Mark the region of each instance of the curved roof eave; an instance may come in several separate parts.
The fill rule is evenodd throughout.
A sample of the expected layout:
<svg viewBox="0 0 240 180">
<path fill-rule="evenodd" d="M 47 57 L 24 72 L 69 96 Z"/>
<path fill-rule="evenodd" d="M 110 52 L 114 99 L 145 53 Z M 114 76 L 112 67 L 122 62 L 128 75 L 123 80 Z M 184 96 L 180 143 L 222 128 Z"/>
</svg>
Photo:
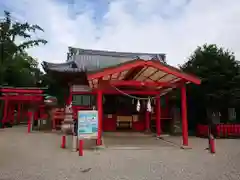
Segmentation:
<svg viewBox="0 0 240 180">
<path fill-rule="evenodd" d="M 78 67 L 76 63 L 74 61 L 70 61 L 63 63 L 52 63 L 44 61 L 43 61 L 42 65 L 44 70 L 47 72 L 49 70 L 53 71 L 66 72 L 82 72 L 85 70 L 83 69 Z"/>
</svg>

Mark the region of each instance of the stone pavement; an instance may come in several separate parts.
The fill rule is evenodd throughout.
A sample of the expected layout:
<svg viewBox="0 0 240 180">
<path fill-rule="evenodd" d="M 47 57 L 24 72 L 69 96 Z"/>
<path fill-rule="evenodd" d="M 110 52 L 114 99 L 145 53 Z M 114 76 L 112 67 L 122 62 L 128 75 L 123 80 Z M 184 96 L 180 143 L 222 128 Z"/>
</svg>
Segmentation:
<svg viewBox="0 0 240 180">
<path fill-rule="evenodd" d="M 205 149 L 207 143 L 206 139 L 190 138 L 190 143 L 193 149 L 187 150 L 183 150 L 176 146 L 151 146 L 147 149 L 132 150 L 128 149 L 123 150 L 108 148 L 97 151 L 88 150 L 84 151 L 84 157 L 79 157 L 77 153 L 73 153 L 68 149 L 63 150 L 59 148 L 60 144 L 60 138 L 59 134 L 36 132 L 29 134 L 26 133 L 26 127 L 17 127 L 19 128 L 0 129 L 0 180 L 61 180 L 65 179 L 74 180 L 129 180 L 185 180 L 223 180 L 227 179 L 236 180 L 240 180 L 240 140 L 217 140 L 217 152 L 215 156 L 208 153 Z M 166 137 L 165 140 L 176 144 L 180 142 L 180 137 Z"/>
</svg>

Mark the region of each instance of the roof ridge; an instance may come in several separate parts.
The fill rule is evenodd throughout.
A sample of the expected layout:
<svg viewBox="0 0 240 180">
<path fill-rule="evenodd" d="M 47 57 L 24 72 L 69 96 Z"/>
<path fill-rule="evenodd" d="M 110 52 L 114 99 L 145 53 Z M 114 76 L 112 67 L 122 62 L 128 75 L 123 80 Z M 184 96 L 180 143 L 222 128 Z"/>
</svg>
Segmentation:
<svg viewBox="0 0 240 180">
<path fill-rule="evenodd" d="M 126 57 L 131 56 L 135 56 L 140 55 L 145 56 L 143 55 L 155 56 L 157 55 L 162 56 L 166 56 L 166 54 L 164 53 L 148 53 L 132 52 L 122 52 L 106 50 L 102 50 L 86 49 L 71 47 L 69 47 L 69 52 L 73 52 L 76 53 L 78 51 L 79 54 L 89 54 L 94 55 L 94 54 L 98 55 L 102 55 L 102 54 L 106 56 L 122 56 L 120 57 L 128 56 Z"/>
</svg>

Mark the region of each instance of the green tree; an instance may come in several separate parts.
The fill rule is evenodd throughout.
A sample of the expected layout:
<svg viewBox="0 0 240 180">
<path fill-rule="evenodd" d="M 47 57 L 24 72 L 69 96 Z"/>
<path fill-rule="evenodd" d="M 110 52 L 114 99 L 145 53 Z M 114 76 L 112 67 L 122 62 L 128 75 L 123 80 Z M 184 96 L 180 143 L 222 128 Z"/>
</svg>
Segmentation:
<svg viewBox="0 0 240 180">
<path fill-rule="evenodd" d="M 32 25 L 26 22 L 22 23 L 13 21 L 10 12 L 4 11 L 5 16 L 0 22 L 0 84 L 9 84 L 9 80 L 12 78 L 7 75 L 14 76 L 15 74 L 15 79 L 25 74 L 25 78 L 29 77 L 29 75 L 33 75 L 32 69 L 36 71 L 36 66 L 32 67 L 37 64 L 34 59 L 29 56 L 26 52 L 26 49 L 31 48 L 29 47 L 37 46 L 41 44 L 45 44 L 48 42 L 43 39 L 32 40 L 32 33 L 35 33 L 37 31 L 44 31 L 41 27 L 37 25 Z M 18 44 L 16 41 L 17 37 L 18 38 L 26 40 Z M 9 71 L 13 71 L 15 72 L 9 75 Z M 16 73 L 20 71 L 22 73 Z"/>
<path fill-rule="evenodd" d="M 191 73 L 201 78 L 202 82 L 200 86 L 192 85 L 188 85 L 188 96 L 190 100 L 190 103 L 194 103 L 190 106 L 197 108 L 196 115 L 200 118 L 206 118 L 206 108 L 209 108 L 219 110 L 225 109 L 225 110 L 229 107 L 235 107 L 239 103 L 240 91 L 240 75 L 239 66 L 237 62 L 233 53 L 225 49 L 212 44 L 208 45 L 206 44 L 201 47 L 197 48 L 186 63 L 181 66 L 181 69 L 186 72 Z"/>
<path fill-rule="evenodd" d="M 19 86 L 23 87 L 34 86 L 35 86 L 38 84 L 41 79 L 42 74 L 43 74 L 38 67 L 38 62 L 26 53 L 22 53 L 15 57 L 13 63 L 9 63 L 6 69 L 5 74 L 5 83 L 6 81 L 8 85 L 20 87 Z"/>
<path fill-rule="evenodd" d="M 58 105 L 64 105 L 67 97 L 65 96 L 69 94 L 69 89 L 67 83 L 62 82 L 60 81 L 62 80 L 58 79 L 50 73 L 46 73 L 46 74 L 41 75 L 41 82 L 42 80 L 41 86 L 46 87 L 47 87 L 46 93 L 57 98 L 58 102 Z"/>
</svg>

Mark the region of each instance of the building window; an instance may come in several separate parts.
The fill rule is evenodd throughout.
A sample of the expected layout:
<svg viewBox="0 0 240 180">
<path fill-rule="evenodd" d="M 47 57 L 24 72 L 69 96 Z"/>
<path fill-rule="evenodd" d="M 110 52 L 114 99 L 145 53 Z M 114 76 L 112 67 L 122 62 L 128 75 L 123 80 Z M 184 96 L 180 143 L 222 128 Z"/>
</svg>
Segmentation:
<svg viewBox="0 0 240 180">
<path fill-rule="evenodd" d="M 75 94 L 77 95 L 73 95 L 73 97 L 72 102 L 73 106 L 90 106 L 90 107 L 96 104 L 96 97 L 92 95 L 85 95 Z"/>
</svg>

